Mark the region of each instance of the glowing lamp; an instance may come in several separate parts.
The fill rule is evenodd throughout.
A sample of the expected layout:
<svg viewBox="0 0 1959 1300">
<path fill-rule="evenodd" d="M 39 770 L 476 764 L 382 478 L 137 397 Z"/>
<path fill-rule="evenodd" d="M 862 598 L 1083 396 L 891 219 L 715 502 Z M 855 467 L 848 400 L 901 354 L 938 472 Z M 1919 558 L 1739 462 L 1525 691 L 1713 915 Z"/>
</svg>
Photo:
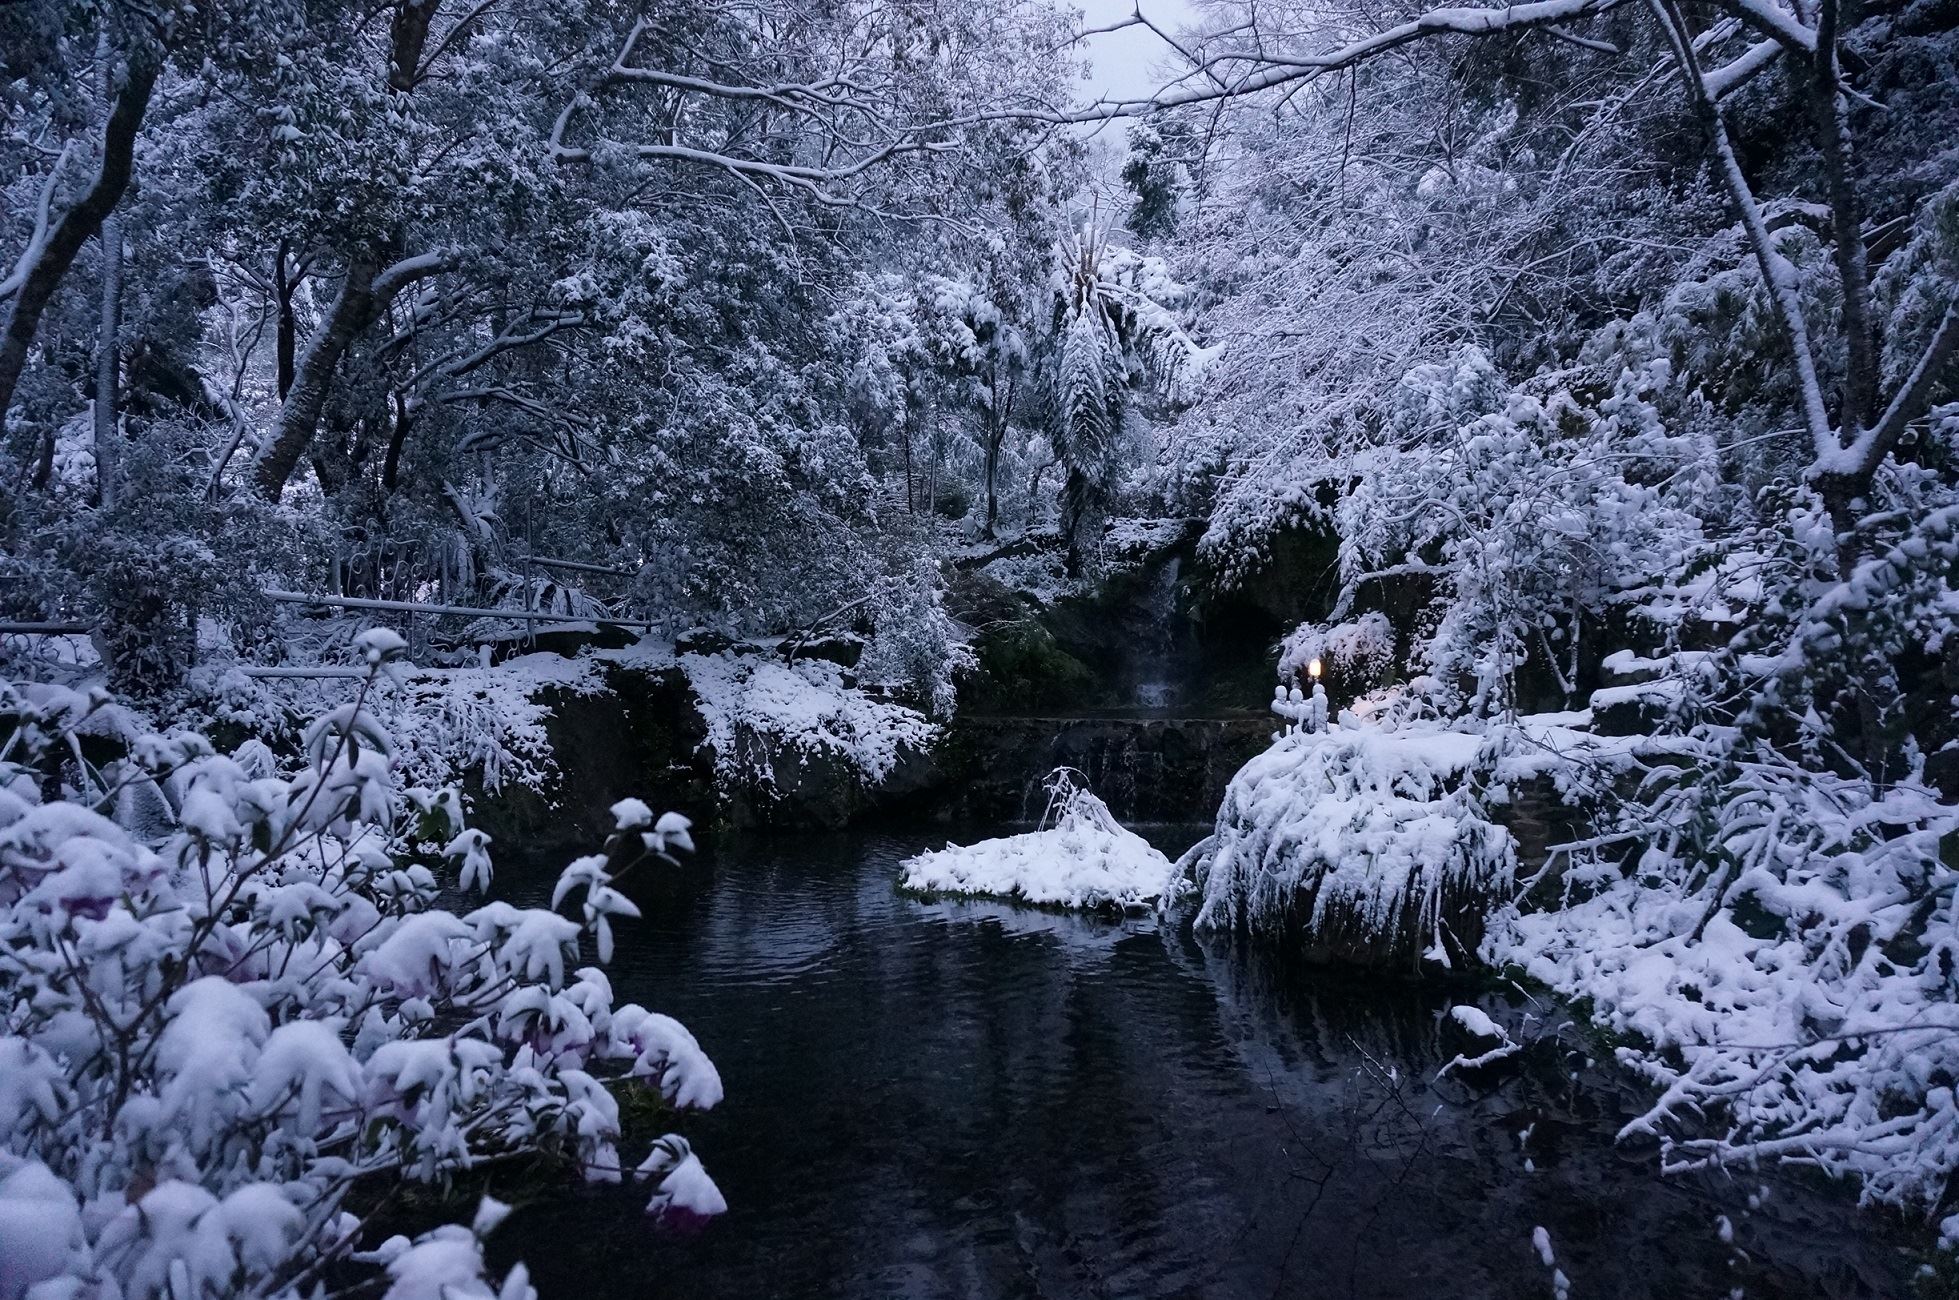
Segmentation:
<svg viewBox="0 0 1959 1300">
<path fill-rule="evenodd" d="M 1307 670 L 1309 677 L 1316 682 L 1321 677 L 1323 669 L 1322 662 L 1317 656 L 1309 661 Z"/>
</svg>

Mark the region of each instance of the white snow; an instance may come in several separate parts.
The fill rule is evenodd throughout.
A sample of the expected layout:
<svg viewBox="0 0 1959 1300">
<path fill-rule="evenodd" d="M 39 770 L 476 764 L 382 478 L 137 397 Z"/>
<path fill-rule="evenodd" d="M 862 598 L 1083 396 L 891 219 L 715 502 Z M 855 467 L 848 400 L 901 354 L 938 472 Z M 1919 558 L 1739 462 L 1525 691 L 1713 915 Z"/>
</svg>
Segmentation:
<svg viewBox="0 0 1959 1300">
<path fill-rule="evenodd" d="M 1229 784 L 1212 846 L 1195 866 L 1203 892 L 1199 926 L 1263 928 L 1279 924 L 1302 897 L 1311 896 L 1314 927 L 1349 912 L 1372 934 L 1392 939 L 1416 924 L 1425 938 L 1439 921 L 1445 889 L 1495 890 L 1512 878 L 1515 848 L 1508 832 L 1485 818 L 1480 801 L 1463 778 L 1484 746 L 1484 736 L 1434 725 L 1387 728 L 1357 721 L 1321 733 L 1293 732 L 1247 764 Z"/>
<path fill-rule="evenodd" d="M 869 780 L 882 779 L 896 766 L 902 748 L 924 748 L 937 733 L 937 727 L 918 711 L 873 697 L 846 682 L 842 667 L 821 659 L 800 659 L 787 664 L 771 658 L 725 652 L 716 655 L 686 654 L 680 659 L 709 727 L 708 742 L 722 771 L 773 777 L 773 757 L 752 741 L 759 737 L 809 757 L 825 751 L 842 755 Z"/>
<path fill-rule="evenodd" d="M 1466 1005 L 1457 1005 L 1452 1008 L 1450 1014 L 1453 1019 L 1473 1036 L 1480 1038 L 1499 1038 L 1504 1036 L 1502 1031 L 1488 1015 L 1478 1008 Z"/>
<path fill-rule="evenodd" d="M 983 895 L 1042 906 L 1145 911 L 1157 901 L 1169 880 L 1173 864 L 1140 836 L 1119 825 L 1102 802 L 1084 789 L 1069 793 L 1052 824 L 1036 831 L 923 853 L 903 864 L 902 888 L 919 893 Z"/>
</svg>

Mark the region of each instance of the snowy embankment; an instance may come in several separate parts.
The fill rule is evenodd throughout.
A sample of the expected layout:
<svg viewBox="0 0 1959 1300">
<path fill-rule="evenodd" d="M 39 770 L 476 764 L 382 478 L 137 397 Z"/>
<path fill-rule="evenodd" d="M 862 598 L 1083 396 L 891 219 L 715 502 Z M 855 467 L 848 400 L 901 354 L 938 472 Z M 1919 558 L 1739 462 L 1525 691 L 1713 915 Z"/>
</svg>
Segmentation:
<svg viewBox="0 0 1959 1300">
<path fill-rule="evenodd" d="M 599 649 L 573 657 L 546 651 L 516 656 L 494 665 L 418 667 L 369 690 L 363 707 L 395 736 L 398 764 L 408 778 L 437 785 L 473 775 L 493 794 L 507 783 L 540 789 L 555 771 L 549 727 L 553 712 L 548 694 L 597 695 L 606 690 L 604 668 L 613 666 L 655 671 L 672 668 L 677 663 L 670 643 L 650 638 L 622 649 Z M 189 681 L 194 707 L 213 723 L 241 728 L 257 741 L 278 746 L 298 719 L 334 708 L 354 697 L 360 683 L 343 676 L 254 677 L 240 664 L 214 664 L 193 672 Z"/>
<path fill-rule="evenodd" d="M 1094 794 L 1070 782 L 1053 790 L 1049 819 L 1036 831 L 923 853 L 905 862 L 901 888 L 917 893 L 978 895 L 1041 906 L 1102 910 L 1142 911 L 1150 908 L 1162 894 L 1173 868 L 1170 861 L 1140 836 L 1121 826 Z"/>
<path fill-rule="evenodd" d="M 431 786 L 474 779 L 488 795 L 528 790 L 595 814 L 617 791 L 618 761 L 645 762 L 649 775 L 683 771 L 722 817 L 767 819 L 795 799 L 791 817 L 860 810 L 906 758 L 929 749 L 940 728 L 915 709 L 865 691 L 836 663 L 814 657 L 785 662 L 773 643 L 755 642 L 716 654 L 676 653 L 673 644 L 649 637 L 629 647 L 589 649 L 575 656 L 539 651 L 492 665 L 416 669 L 370 689 L 363 707 L 394 736 L 394 759 L 406 777 Z M 213 665 L 193 675 L 191 721 L 244 731 L 244 753 L 258 769 L 268 770 L 296 743 L 298 720 L 342 706 L 361 686 L 330 662 L 324 676 L 262 676 L 235 665 Z M 662 702 L 641 708 L 665 751 L 633 758 L 606 750 L 609 725 L 632 717 L 650 695 Z M 668 779 L 667 797 L 683 797 Z"/>
<path fill-rule="evenodd" d="M 686 654 L 679 659 L 708 726 L 708 741 L 724 774 L 775 782 L 777 761 L 788 755 L 803 763 L 822 757 L 840 758 L 871 783 L 891 774 L 906 749 L 922 750 L 935 738 L 939 729 L 920 712 L 889 700 L 876 698 L 847 683 L 842 667 L 826 660 L 806 658 L 789 662 L 725 652 L 717 654 Z"/>
</svg>

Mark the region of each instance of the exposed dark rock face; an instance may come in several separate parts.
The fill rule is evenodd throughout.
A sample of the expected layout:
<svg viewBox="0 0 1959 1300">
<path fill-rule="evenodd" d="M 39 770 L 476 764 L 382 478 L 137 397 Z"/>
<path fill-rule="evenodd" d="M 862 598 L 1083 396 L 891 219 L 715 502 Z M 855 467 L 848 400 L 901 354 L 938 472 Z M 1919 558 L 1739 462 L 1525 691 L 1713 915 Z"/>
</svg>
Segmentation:
<svg viewBox="0 0 1959 1300">
<path fill-rule="evenodd" d="M 895 800 L 913 798 L 934 783 L 937 773 L 928 754 L 907 750 L 884 780 L 872 783 L 844 755 L 831 751 L 802 751 L 774 737 L 741 728 L 736 736 L 740 771 L 765 775 L 734 778 L 718 768 L 706 725 L 684 673 L 678 668 L 653 669 L 607 665 L 602 688 L 592 693 L 550 688 L 542 698 L 552 711 L 547 729 L 555 773 L 542 793 L 511 783 L 489 794 L 471 777 L 472 820 L 498 840 L 550 847 L 598 843 L 612 829 L 611 804 L 630 795 L 659 809 L 678 811 L 703 826 L 786 829 L 842 826 Z"/>
<path fill-rule="evenodd" d="M 602 690 L 590 693 L 549 688 L 541 698 L 552 710 L 547 727 L 555 773 L 546 791 L 540 792 L 512 783 L 488 794 L 471 777 L 472 820 L 498 840 L 547 846 L 599 843 L 612 828 L 610 805 L 631 795 L 659 808 L 676 810 L 701 823 L 712 823 L 717 817 L 712 754 L 701 748 L 708 734 L 684 675 L 678 668 L 655 670 L 607 666 Z"/>
</svg>

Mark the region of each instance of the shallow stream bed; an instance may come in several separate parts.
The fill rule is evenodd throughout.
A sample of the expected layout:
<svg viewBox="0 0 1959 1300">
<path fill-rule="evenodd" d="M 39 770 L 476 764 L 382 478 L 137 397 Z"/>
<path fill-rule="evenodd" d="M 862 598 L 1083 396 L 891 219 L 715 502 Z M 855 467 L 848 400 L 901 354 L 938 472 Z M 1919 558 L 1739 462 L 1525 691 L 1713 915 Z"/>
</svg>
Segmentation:
<svg viewBox="0 0 1959 1300">
<path fill-rule="evenodd" d="M 1642 1094 L 1611 1071 L 1584 1063 L 1597 1049 L 1569 1026 L 1523 1068 L 1471 1079 L 1436 1074 L 1467 1042 L 1445 1013 L 1464 993 L 1280 967 L 1272 958 L 1211 946 L 1148 919 L 1115 922 L 980 903 L 920 902 L 895 892 L 900 860 L 947 838 L 941 831 L 722 840 L 632 891 L 647 919 L 624 927 L 611 973 L 617 996 L 681 1018 L 718 1064 L 728 1091 L 722 1108 L 678 1121 L 732 1206 L 697 1238 L 671 1238 L 645 1226 L 643 1188 L 604 1186 L 555 1194 L 520 1210 L 497 1235 L 497 1254 L 525 1259 L 544 1300 L 640 1297 L 1551 1297 L 1552 1276 L 1531 1243 L 1542 1225 L 1575 1298 L 1902 1296 L 1908 1262 L 1846 1198 L 1777 1173 L 1660 1178 L 1654 1149 L 1613 1143 Z M 510 892 L 527 895 L 546 885 L 505 856 Z M 1196 837 L 1194 829 L 1152 833 L 1172 853 Z"/>
</svg>

